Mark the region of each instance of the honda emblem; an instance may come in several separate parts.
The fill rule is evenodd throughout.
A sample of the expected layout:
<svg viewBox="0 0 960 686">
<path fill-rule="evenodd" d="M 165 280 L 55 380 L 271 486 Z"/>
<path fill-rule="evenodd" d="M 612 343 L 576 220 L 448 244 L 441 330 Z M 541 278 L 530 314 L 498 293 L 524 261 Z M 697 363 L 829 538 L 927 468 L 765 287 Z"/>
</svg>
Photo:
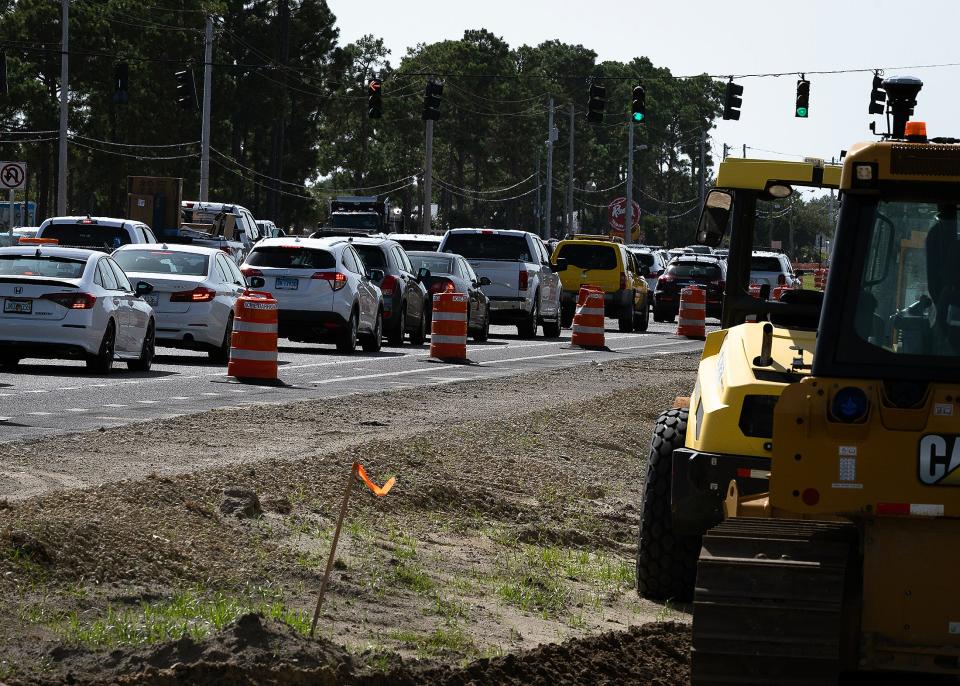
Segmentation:
<svg viewBox="0 0 960 686">
<path fill-rule="evenodd" d="M 23 291 L 23 287 L 17 286 L 18 287 L 14 287 L 14 294 L 17 295 L 21 295 Z"/>
</svg>

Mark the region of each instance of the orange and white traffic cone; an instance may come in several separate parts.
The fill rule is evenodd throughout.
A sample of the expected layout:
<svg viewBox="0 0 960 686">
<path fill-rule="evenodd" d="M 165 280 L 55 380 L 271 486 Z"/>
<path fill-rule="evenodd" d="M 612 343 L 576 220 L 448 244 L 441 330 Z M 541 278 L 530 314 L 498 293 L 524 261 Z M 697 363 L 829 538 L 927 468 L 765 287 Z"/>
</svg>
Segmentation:
<svg viewBox="0 0 960 686">
<path fill-rule="evenodd" d="M 266 292 L 246 290 L 236 301 L 230 355 L 227 374 L 239 379 L 278 380 L 278 304 L 271 294 Z"/>
<path fill-rule="evenodd" d="M 587 348 L 605 348 L 604 327 L 604 296 L 602 290 L 598 287 L 590 285 L 583 285 L 579 292 L 577 305 L 572 326 L 572 333 L 571 344 Z"/>
<path fill-rule="evenodd" d="M 695 339 L 705 339 L 705 331 L 706 291 L 696 286 L 687 286 L 681 291 L 678 322 L 676 334 L 682 336 Z"/>
<path fill-rule="evenodd" d="M 793 289 L 789 286 L 777 286 L 774 290 L 772 296 L 772 300 L 776 301 L 780 301 L 784 293 Z"/>
<path fill-rule="evenodd" d="M 443 360 L 458 361 L 467 360 L 468 306 L 468 296 L 462 293 L 437 293 L 433 297 L 430 349 L 429 353 L 430 357 Z"/>
</svg>

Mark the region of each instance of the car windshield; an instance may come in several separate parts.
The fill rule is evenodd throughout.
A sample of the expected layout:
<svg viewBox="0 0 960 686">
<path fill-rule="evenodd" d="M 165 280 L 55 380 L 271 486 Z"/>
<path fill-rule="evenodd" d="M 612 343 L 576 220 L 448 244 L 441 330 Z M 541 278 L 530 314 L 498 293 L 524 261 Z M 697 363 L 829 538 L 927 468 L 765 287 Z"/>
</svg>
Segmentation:
<svg viewBox="0 0 960 686">
<path fill-rule="evenodd" d="M 379 215 L 372 213 L 335 213 L 330 215 L 327 226 L 334 228 L 369 229 L 374 230 L 379 229 Z"/>
<path fill-rule="evenodd" d="M 668 269 L 667 273 L 678 278 L 698 278 L 715 280 L 722 278 L 721 271 L 718 265 L 706 262 L 681 262 L 672 264 Z"/>
<path fill-rule="evenodd" d="M 783 268 L 778 258 L 767 256 L 752 256 L 751 261 L 751 271 L 766 272 L 781 272 Z"/>
<path fill-rule="evenodd" d="M 324 250 L 294 246 L 262 246 L 254 248 L 247 258 L 246 262 L 249 266 L 294 269 L 333 269 L 336 265 L 336 260 L 330 252 Z"/>
<path fill-rule="evenodd" d="M 38 256 L 34 254 L 28 255 L 0 255 L 0 276 L 36 276 L 66 279 L 77 279 L 82 277 L 86 264 L 86 260 L 45 255 Z"/>
<path fill-rule="evenodd" d="M 557 254 L 557 258 L 565 258 L 568 264 L 584 270 L 611 270 L 617 267 L 616 249 L 611 246 L 604 246 L 572 242 L 561 245 Z"/>
<path fill-rule="evenodd" d="M 125 250 L 114 253 L 113 258 L 126 273 L 143 273 L 194 276 L 206 276 L 208 272 L 209 255 L 167 250 Z"/>
<path fill-rule="evenodd" d="M 374 269 L 387 270 L 389 266 L 384 252 L 379 246 L 373 245 L 362 245 L 354 243 L 354 247 L 360 255 L 367 269 Z"/>
<path fill-rule="evenodd" d="M 122 227 L 116 227 L 94 224 L 81 224 L 54 223 L 47 226 L 42 230 L 42 237 L 56 239 L 60 245 L 111 250 L 132 242 L 128 230 Z"/>
<path fill-rule="evenodd" d="M 430 270 L 431 274 L 451 274 L 453 271 L 453 258 L 449 258 L 441 256 L 426 256 L 410 254 L 409 258 L 415 270 L 422 268 L 426 268 Z"/>
<path fill-rule="evenodd" d="M 402 239 L 398 241 L 403 248 L 408 251 L 414 251 L 418 250 L 423 251 L 435 251 L 439 245 L 439 241 L 429 241 L 413 239 Z"/>
<path fill-rule="evenodd" d="M 444 252 L 458 254 L 468 259 L 481 260 L 501 260 L 530 262 L 531 258 L 526 238 L 522 236 L 504 234 L 464 233 L 452 233 L 447 236 L 444 247 Z"/>
<path fill-rule="evenodd" d="M 870 219 L 870 236 L 862 274 L 854 319 L 855 330 L 860 338 L 875 346 L 897 354 L 956 356 L 960 353 L 960 260 L 960 234 L 957 229 L 960 206 L 956 201 L 940 203 L 892 200 L 882 200 L 877 203 Z"/>
</svg>

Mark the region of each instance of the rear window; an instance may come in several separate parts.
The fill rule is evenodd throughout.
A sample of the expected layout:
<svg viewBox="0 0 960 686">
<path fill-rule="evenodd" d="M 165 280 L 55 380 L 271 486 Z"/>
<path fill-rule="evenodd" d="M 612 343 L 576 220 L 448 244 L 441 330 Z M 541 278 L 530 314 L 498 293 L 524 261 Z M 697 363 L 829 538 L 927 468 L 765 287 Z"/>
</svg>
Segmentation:
<svg viewBox="0 0 960 686">
<path fill-rule="evenodd" d="M 774 257 L 754 256 L 751 259 L 751 271 L 776 272 L 782 271 L 782 266 L 778 258 Z"/>
<path fill-rule="evenodd" d="M 256 248 L 247 256 L 246 263 L 251 266 L 296 269 L 331 269 L 336 267 L 336 258 L 329 252 L 324 250 L 293 246 L 264 246 Z"/>
<path fill-rule="evenodd" d="M 415 271 L 421 268 L 426 268 L 430 270 L 432 274 L 449 274 L 453 273 L 453 258 L 435 257 L 429 257 L 414 255 L 408 255 Z"/>
<path fill-rule="evenodd" d="M 379 215 L 375 214 L 352 213 L 340 214 L 335 213 L 330 216 L 327 226 L 335 228 L 342 228 L 361 229 L 376 230 L 380 228 L 380 220 Z"/>
<path fill-rule="evenodd" d="M 33 276 L 50 277 L 64 279 L 77 279 L 82 277 L 86 264 L 86 260 L 50 256 L 20 255 L 0 255 L 0 276 Z"/>
<path fill-rule="evenodd" d="M 444 246 L 444 252 L 458 254 L 468 259 L 485 260 L 500 260 L 532 262 L 527 241 L 524 236 L 518 236 L 498 234 L 454 233 L 447 236 Z"/>
<path fill-rule="evenodd" d="M 407 239 L 397 241 L 406 251 L 435 251 L 439 245 L 439 241 L 427 241 Z"/>
<path fill-rule="evenodd" d="M 388 270 L 388 265 L 387 258 L 383 251 L 379 246 L 354 244 L 354 248 L 357 250 L 367 269 L 375 269 Z"/>
<path fill-rule="evenodd" d="M 646 253 L 634 252 L 633 255 L 639 265 L 650 267 L 654 266 L 654 256 L 650 253 Z"/>
<path fill-rule="evenodd" d="M 668 268 L 667 273 L 673 276 L 681 278 L 702 278 L 715 280 L 722 278 L 721 270 L 717 264 L 686 262 L 675 263 Z"/>
<path fill-rule="evenodd" d="M 600 246 L 573 242 L 562 245 L 557 255 L 566 259 L 569 265 L 584 269 L 612 270 L 617 268 L 617 262 L 615 248 L 607 246 Z"/>
<path fill-rule="evenodd" d="M 53 238 L 58 240 L 60 245 L 101 249 L 111 250 L 132 242 L 128 230 L 124 228 L 92 224 L 62 224 L 58 223 L 46 226 L 40 235 L 44 238 Z"/>
<path fill-rule="evenodd" d="M 209 255 L 197 254 L 175 251 L 153 250 L 130 250 L 118 252 L 112 256 L 125 272 L 131 272 L 195 276 L 206 276 L 208 272 Z"/>
</svg>

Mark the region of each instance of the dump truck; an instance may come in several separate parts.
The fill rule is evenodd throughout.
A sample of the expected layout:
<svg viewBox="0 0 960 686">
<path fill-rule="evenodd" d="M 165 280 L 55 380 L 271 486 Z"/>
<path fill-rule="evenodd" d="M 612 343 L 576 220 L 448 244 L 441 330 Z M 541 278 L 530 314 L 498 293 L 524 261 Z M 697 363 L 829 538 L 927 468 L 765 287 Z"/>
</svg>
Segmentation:
<svg viewBox="0 0 960 686">
<path fill-rule="evenodd" d="M 960 562 L 960 333 L 960 237 L 960 139 L 927 137 L 923 122 L 909 122 L 922 83 L 905 76 L 884 80 L 893 127 L 881 140 L 851 146 L 841 166 L 744 160 L 722 162 L 715 189 L 707 195 L 700 219 L 699 242 L 715 246 L 730 233 L 730 256 L 721 329 L 707 336 L 692 393 L 659 416 L 651 444 L 642 498 L 637 567 L 638 592 L 647 598 L 693 600 L 692 684 L 832 684 L 853 671 L 906 673 L 909 680 L 922 675 L 960 675 L 960 606 L 950 586 Z M 834 261 L 824 291 L 794 289 L 777 301 L 758 300 L 747 292 L 757 206 L 790 195 L 798 185 L 840 189 L 841 205 L 834 241 Z"/>
</svg>

